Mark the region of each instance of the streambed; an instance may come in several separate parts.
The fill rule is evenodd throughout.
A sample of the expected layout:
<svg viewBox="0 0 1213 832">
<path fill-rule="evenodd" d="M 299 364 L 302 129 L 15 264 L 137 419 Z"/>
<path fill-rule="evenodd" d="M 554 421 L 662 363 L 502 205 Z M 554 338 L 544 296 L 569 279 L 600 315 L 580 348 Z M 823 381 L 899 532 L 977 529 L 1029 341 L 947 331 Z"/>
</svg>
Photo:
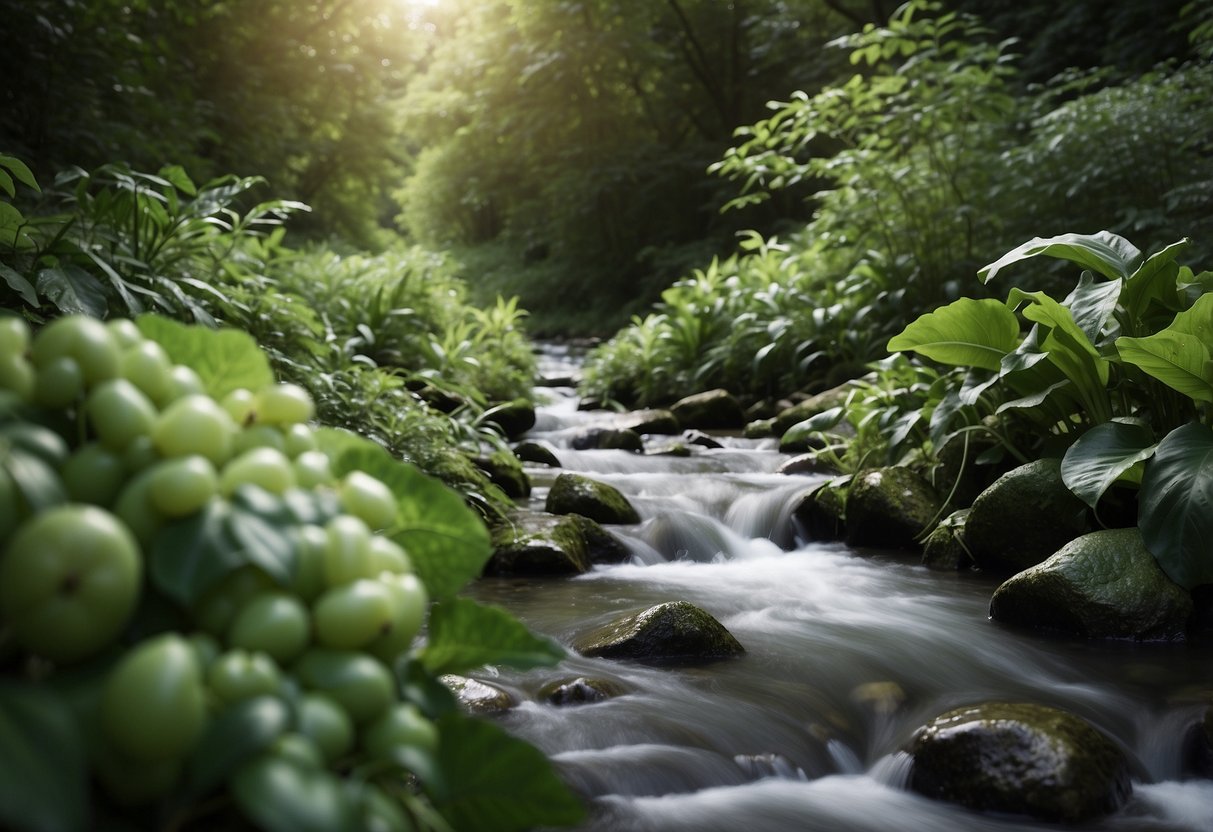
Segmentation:
<svg viewBox="0 0 1213 832">
<path fill-rule="evenodd" d="M 571 389 L 549 391 L 530 439 L 549 443 L 564 467 L 613 485 L 629 497 L 643 518 L 639 525 L 611 528 L 634 552 L 630 561 L 569 579 L 482 579 L 472 589 L 477 600 L 504 605 L 536 631 L 569 645 L 576 636 L 620 614 L 670 600 L 690 600 L 718 618 L 748 650 L 743 657 L 700 667 L 666 669 L 572 655 L 556 667 L 487 677 L 522 703 L 501 717 L 503 726 L 550 754 L 566 780 L 591 800 L 592 814 L 584 830 L 939 830 L 1007 832 L 1058 828 L 1038 821 L 980 815 L 906 791 L 910 759 L 900 750 L 918 727 L 949 708 L 995 699 L 1029 701 L 1065 708 L 1089 720 L 1123 746 L 1135 769 L 1134 796 L 1120 812 L 1082 828 L 1112 832 L 1207 832 L 1213 829 L 1213 781 L 1182 777 L 1182 737 L 1213 699 L 1213 647 L 1071 640 L 1012 630 L 988 620 L 987 609 L 995 581 L 979 575 L 930 572 L 902 554 L 796 540 L 787 509 L 814 479 L 774 473 L 785 459 L 770 442 L 721 437 L 724 449 L 695 448 L 688 458 L 570 449 L 571 434 L 605 415 L 579 412 Z M 536 697 L 543 684 L 581 676 L 613 681 L 625 694 L 590 704 L 556 707 Z M 539 509 L 559 469 L 529 468 L 535 487 L 530 503 Z"/>
</svg>

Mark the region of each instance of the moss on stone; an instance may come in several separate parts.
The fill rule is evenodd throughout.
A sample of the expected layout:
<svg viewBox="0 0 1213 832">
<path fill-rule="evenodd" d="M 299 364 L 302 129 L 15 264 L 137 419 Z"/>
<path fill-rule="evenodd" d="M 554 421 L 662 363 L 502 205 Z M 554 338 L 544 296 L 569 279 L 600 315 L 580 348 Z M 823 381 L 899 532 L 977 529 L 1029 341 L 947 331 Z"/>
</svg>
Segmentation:
<svg viewBox="0 0 1213 832">
<path fill-rule="evenodd" d="M 577 639 L 574 646 L 582 655 L 612 659 L 631 660 L 647 664 L 668 665 L 696 664 L 720 660 L 744 653 L 744 648 L 729 631 L 707 612 L 685 600 L 660 604 L 637 613 L 624 616 Z"/>
<path fill-rule="evenodd" d="M 544 509 L 553 514 L 579 514 L 601 523 L 612 524 L 637 524 L 640 519 L 635 509 L 619 491 L 611 486 L 578 474 L 562 473 L 551 486 Z"/>
</svg>

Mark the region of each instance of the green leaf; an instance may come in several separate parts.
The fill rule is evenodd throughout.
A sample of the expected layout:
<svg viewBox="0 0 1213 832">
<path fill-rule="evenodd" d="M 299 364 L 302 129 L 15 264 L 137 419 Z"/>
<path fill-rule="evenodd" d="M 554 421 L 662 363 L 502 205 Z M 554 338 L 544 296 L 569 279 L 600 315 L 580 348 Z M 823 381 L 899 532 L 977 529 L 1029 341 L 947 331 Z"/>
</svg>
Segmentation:
<svg viewBox="0 0 1213 832">
<path fill-rule="evenodd" d="M 319 430 L 317 435 L 322 447 L 334 461 L 334 473 L 341 477 L 353 470 L 361 470 L 383 481 L 397 496 L 399 526 L 388 535 L 406 549 L 417 573 L 434 601 L 449 598 L 470 581 L 479 576 L 492 552 L 488 531 L 475 513 L 465 505 L 461 497 L 438 480 L 427 476 L 413 466 L 391 458 L 382 447 L 345 431 Z"/>
<path fill-rule="evenodd" d="M 196 798 L 208 794 L 223 782 L 236 767 L 257 753 L 266 749 L 291 726 L 291 711 L 284 702 L 272 696 L 260 696 L 234 703 L 220 712 L 208 722 L 205 733 L 190 755 L 185 779 L 187 792 Z"/>
<path fill-rule="evenodd" d="M 1003 269 L 1010 265 L 1041 255 L 1070 261 L 1112 279 L 1129 277 L 1136 269 L 1141 260 L 1141 252 L 1124 238 L 1107 231 L 1101 231 L 1094 235 L 1066 234 L 1049 238 L 1035 238 L 1006 253 L 996 261 L 979 270 L 978 275 L 983 283 L 988 283 Z"/>
<path fill-rule="evenodd" d="M 36 191 L 41 192 L 35 177 L 30 169 L 25 163 L 15 157 L 7 155 L 0 155 L 0 167 L 7 169 L 17 180 Z"/>
<path fill-rule="evenodd" d="M 10 197 L 15 197 L 15 186 L 12 177 L 2 170 L 0 170 L 0 191 L 4 191 Z"/>
<path fill-rule="evenodd" d="M 1145 544 L 1171 579 L 1187 589 L 1213 582 L 1213 556 L 1209 542 L 1213 537 L 1213 431 L 1208 426 L 1192 423 L 1173 431 L 1160 442 L 1153 458 L 1146 468 L 1139 497 L 1139 524 Z"/>
<path fill-rule="evenodd" d="M 1126 280 L 1120 303 L 1132 319 L 1139 320 L 1145 313 L 1152 300 L 1157 300 L 1170 309 L 1175 307 L 1179 299 L 1177 280 L 1181 269 L 1175 261 L 1176 256 L 1190 245 L 1190 241 L 1185 238 L 1152 255 Z"/>
<path fill-rule="evenodd" d="M 64 314 L 83 314 L 98 318 L 105 317 L 108 306 L 102 285 L 97 278 L 80 268 L 69 264 L 59 268 L 47 268 L 39 271 L 34 284 L 38 292 L 49 300 Z"/>
<path fill-rule="evenodd" d="M 428 641 L 420 657 L 423 664 L 432 674 L 460 673 L 488 665 L 503 665 L 523 669 L 555 664 L 565 657 L 565 650 L 552 640 L 533 635 L 522 623 L 502 608 L 482 605 L 468 599 L 454 598 L 434 605 L 430 613 Z"/>
<path fill-rule="evenodd" d="M 208 394 L 217 400 L 239 387 L 255 391 L 273 384 L 275 379 L 267 358 L 249 334 L 233 329 L 211 329 L 196 325 L 189 325 L 156 315 L 140 315 L 137 320 L 140 332 L 161 345 L 174 363 L 188 365 L 199 375 Z"/>
<path fill-rule="evenodd" d="M 911 350 L 944 364 L 976 367 L 997 371 L 1000 367 L 1002 357 L 1015 349 L 1019 341 L 1019 324 L 1013 312 L 998 300 L 961 298 L 953 303 L 921 316 L 888 342 L 887 349 L 891 352 Z"/>
<path fill-rule="evenodd" d="M 170 183 L 179 190 L 188 195 L 195 196 L 197 192 L 197 187 L 181 165 L 173 165 L 162 168 L 159 172 L 159 176 Z"/>
<path fill-rule="evenodd" d="M 1134 466 L 1153 455 L 1156 447 L 1151 429 L 1143 423 L 1126 419 L 1117 419 L 1093 427 L 1068 449 L 1062 461 L 1061 472 L 1064 484 L 1088 506 L 1094 508 L 1105 491 Z"/>
<path fill-rule="evenodd" d="M 1109 417 L 1106 388 L 1110 370 L 1108 361 L 1102 357 L 1085 333 L 1078 326 L 1069 310 L 1043 292 L 1025 292 L 1014 287 L 1008 295 L 1007 305 L 1013 307 L 1024 301 L 1029 301 L 1022 311 L 1024 317 L 1046 328 L 1046 334 L 1040 345 L 1047 357 L 1074 385 L 1076 391 L 1086 406 L 1092 410 L 1091 416 L 1099 422 Z"/>
<path fill-rule="evenodd" d="M 1213 402 L 1213 378 L 1206 370 L 1211 357 L 1209 345 L 1213 343 L 1213 294 L 1201 295 L 1191 309 L 1181 312 L 1167 328 L 1153 335 L 1141 338 L 1120 337 L 1116 341 L 1116 346 L 1122 360 L 1137 367 L 1162 382 L 1197 401 Z"/>
<path fill-rule="evenodd" d="M 440 738 L 437 756 L 443 779 L 423 783 L 435 806 L 453 827 L 461 832 L 519 832 L 537 827 L 574 825 L 584 817 L 584 806 L 555 775 L 548 759 L 534 747 L 511 736 L 496 725 L 452 712 L 437 720 Z"/>
<path fill-rule="evenodd" d="M 1092 344 L 1099 343 L 1105 327 L 1116 308 L 1124 282 L 1119 279 L 1096 283 L 1092 274 L 1088 271 L 1084 271 L 1077 286 L 1060 305 L 1069 310 L 1074 322 Z"/>
<path fill-rule="evenodd" d="M 66 704 L 43 685 L 38 687 L 6 684 L 0 686 L 0 827 L 18 832 L 53 832 L 88 828 L 88 773 L 83 742 Z"/>
<path fill-rule="evenodd" d="M 29 305 L 35 307 L 39 305 L 37 290 L 25 277 L 6 265 L 0 263 L 0 278 Z"/>
</svg>

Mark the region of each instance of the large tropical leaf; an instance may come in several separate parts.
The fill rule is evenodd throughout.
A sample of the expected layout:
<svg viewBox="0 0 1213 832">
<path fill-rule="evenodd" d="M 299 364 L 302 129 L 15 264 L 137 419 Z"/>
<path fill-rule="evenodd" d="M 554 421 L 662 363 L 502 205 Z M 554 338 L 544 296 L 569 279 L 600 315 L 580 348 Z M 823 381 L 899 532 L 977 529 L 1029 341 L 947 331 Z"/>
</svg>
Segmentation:
<svg viewBox="0 0 1213 832">
<path fill-rule="evenodd" d="M 1013 312 L 997 300 L 963 298 L 920 317 L 887 343 L 889 352 L 914 351 L 943 364 L 999 370 L 1003 356 L 1013 351 L 1019 343 L 1019 324 Z"/>
<path fill-rule="evenodd" d="M 1112 484 L 1154 453 L 1156 446 L 1153 435 L 1148 426 L 1138 421 L 1120 418 L 1096 426 L 1087 432 L 1068 449 L 1062 461 L 1061 472 L 1064 484 L 1088 506 L 1094 508 L 1103 494 Z"/>
<path fill-rule="evenodd" d="M 1213 344 L 1213 294 L 1207 294 L 1200 297 L 1192 308 L 1177 315 L 1171 325 L 1156 334 L 1141 338 L 1123 337 L 1116 340 L 1116 347 L 1123 361 L 1136 366 L 1155 378 L 1197 401 L 1213 402 L 1213 356 L 1208 345 Z"/>
<path fill-rule="evenodd" d="M 1010 265 L 1041 255 L 1070 261 L 1112 279 L 1129 277 L 1137 268 L 1143 256 L 1139 250 L 1124 238 L 1107 231 L 1101 231 L 1094 235 L 1066 234 L 1049 238 L 1035 238 L 1006 253 L 996 261 L 982 268 L 978 274 L 983 283 L 988 283 L 1003 269 Z"/>
<path fill-rule="evenodd" d="M 1188 590 L 1200 584 L 1213 583 L 1213 535 L 1213 429 L 1197 423 L 1190 423 L 1174 430 L 1160 442 L 1153 458 L 1146 469 L 1139 498 L 1139 524 L 1145 544 L 1170 578 Z"/>
</svg>

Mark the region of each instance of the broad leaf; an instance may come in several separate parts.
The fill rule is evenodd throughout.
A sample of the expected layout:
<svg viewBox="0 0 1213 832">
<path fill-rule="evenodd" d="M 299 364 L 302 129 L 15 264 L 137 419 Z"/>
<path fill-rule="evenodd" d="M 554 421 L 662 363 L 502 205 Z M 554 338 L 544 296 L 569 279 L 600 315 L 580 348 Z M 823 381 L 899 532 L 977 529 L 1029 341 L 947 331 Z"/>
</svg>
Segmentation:
<svg viewBox="0 0 1213 832">
<path fill-rule="evenodd" d="M 1043 292 L 1028 293 L 1018 289 L 1012 289 L 1008 296 L 1008 306 L 1016 306 L 1023 301 L 1028 301 L 1022 311 L 1024 317 L 1044 327 L 1045 334 L 1040 347 L 1047 355 L 1049 361 L 1074 383 L 1076 392 L 1087 406 L 1093 408 L 1106 402 L 1106 387 L 1109 375 L 1109 362 L 1102 357 L 1083 331 L 1079 328 L 1069 310 Z M 1097 412 L 1091 415 L 1098 419 L 1103 413 Z"/>
<path fill-rule="evenodd" d="M 104 292 L 97 278 L 81 269 L 70 264 L 59 268 L 47 268 L 39 271 L 35 283 L 36 292 L 48 299 L 64 314 L 83 314 L 98 318 L 104 317 L 108 306 Z"/>
<path fill-rule="evenodd" d="M 963 298 L 920 317 L 888 342 L 887 349 L 891 352 L 911 350 L 944 364 L 999 370 L 1003 356 L 1015 349 L 1019 342 L 1019 324 L 1013 312 L 998 300 Z"/>
<path fill-rule="evenodd" d="M 479 576 L 492 552 L 488 531 L 477 515 L 465 505 L 461 497 L 438 480 L 426 475 L 413 466 L 391 458 L 382 447 L 345 431 L 321 430 L 316 432 L 322 448 L 334 459 L 334 471 L 339 477 L 353 470 L 361 470 L 383 481 L 397 496 L 399 526 L 388 535 L 405 548 L 416 571 L 433 599 L 440 600 L 450 597 L 470 581 Z"/>
<path fill-rule="evenodd" d="M 584 817 L 584 807 L 555 774 L 548 759 L 534 747 L 511 736 L 496 725 L 452 712 L 437 720 L 440 738 L 437 756 L 442 777 L 439 782 L 430 781 L 422 783 L 438 809 L 454 829 L 464 832 L 517 832 L 538 827 L 574 825 Z"/>
<path fill-rule="evenodd" d="M 0 263 L 0 278 L 30 306 L 38 306 L 38 295 L 36 289 L 25 277 L 6 265 Z"/>
<path fill-rule="evenodd" d="M 565 650 L 551 640 L 533 635 L 521 622 L 499 607 L 481 605 L 468 599 L 454 598 L 434 605 L 430 613 L 428 641 L 420 657 L 424 666 L 435 674 L 460 673 L 488 665 L 503 665 L 523 669 L 555 664 L 565 657 Z"/>
<path fill-rule="evenodd" d="M 1186 238 L 1168 246 L 1148 258 L 1126 281 L 1121 297 L 1121 304 L 1132 319 L 1139 320 L 1144 316 L 1152 300 L 1156 300 L 1166 307 L 1174 310 L 1179 302 L 1178 282 L 1180 267 L 1174 259 L 1191 244 Z"/>
<path fill-rule="evenodd" d="M 1213 375 L 1209 373 L 1210 347 L 1213 342 L 1213 294 L 1207 294 L 1200 297 L 1192 308 L 1177 315 L 1171 325 L 1156 334 L 1141 338 L 1118 338 L 1115 345 L 1123 361 L 1136 366 L 1155 378 L 1197 401 L 1213 402 Z"/>
<path fill-rule="evenodd" d="M 40 189 L 32 172 L 28 166 L 18 158 L 8 155 L 0 155 L 0 167 L 7 169 L 18 181 L 26 185 L 32 189 L 40 192 Z"/>
<path fill-rule="evenodd" d="M 35 687 L 6 684 L 0 687 L 0 827 L 25 832 L 53 832 L 88 828 L 88 773 L 83 741 L 66 704 L 44 686 Z"/>
<path fill-rule="evenodd" d="M 1153 435 L 1148 426 L 1138 421 L 1118 419 L 1093 427 L 1068 449 L 1062 461 L 1061 473 L 1064 484 L 1088 506 L 1094 508 L 1105 491 L 1133 467 L 1151 456 L 1156 448 Z"/>
<path fill-rule="evenodd" d="M 1089 271 L 1084 271 L 1077 286 L 1061 304 L 1070 311 L 1074 322 L 1092 344 L 1099 344 L 1108 321 L 1115 310 L 1122 291 L 1123 281 L 1119 280 L 1096 282 Z"/>
<path fill-rule="evenodd" d="M 1112 279 L 1130 277 L 1141 261 L 1142 253 L 1124 238 L 1107 231 L 1101 231 L 1094 235 L 1066 234 L 1049 238 L 1035 238 L 1006 253 L 996 261 L 982 268 L 978 274 L 983 283 L 989 282 L 1003 269 L 1013 264 L 1041 255 L 1070 261 Z"/>
<path fill-rule="evenodd" d="M 1213 550 L 1209 547 L 1213 536 L 1213 431 L 1208 426 L 1192 423 L 1176 429 L 1162 440 L 1145 472 L 1139 497 L 1139 524 L 1145 544 L 1171 579 L 1187 589 L 1213 582 Z"/>
<path fill-rule="evenodd" d="M 217 400 L 239 387 L 255 391 L 274 383 L 274 376 L 267 358 L 249 334 L 233 329 L 211 329 L 201 326 L 184 324 L 156 315 L 140 315 L 137 320 L 140 331 L 147 337 L 159 343 L 174 363 L 190 366 L 199 376 L 208 394 Z"/>
</svg>

